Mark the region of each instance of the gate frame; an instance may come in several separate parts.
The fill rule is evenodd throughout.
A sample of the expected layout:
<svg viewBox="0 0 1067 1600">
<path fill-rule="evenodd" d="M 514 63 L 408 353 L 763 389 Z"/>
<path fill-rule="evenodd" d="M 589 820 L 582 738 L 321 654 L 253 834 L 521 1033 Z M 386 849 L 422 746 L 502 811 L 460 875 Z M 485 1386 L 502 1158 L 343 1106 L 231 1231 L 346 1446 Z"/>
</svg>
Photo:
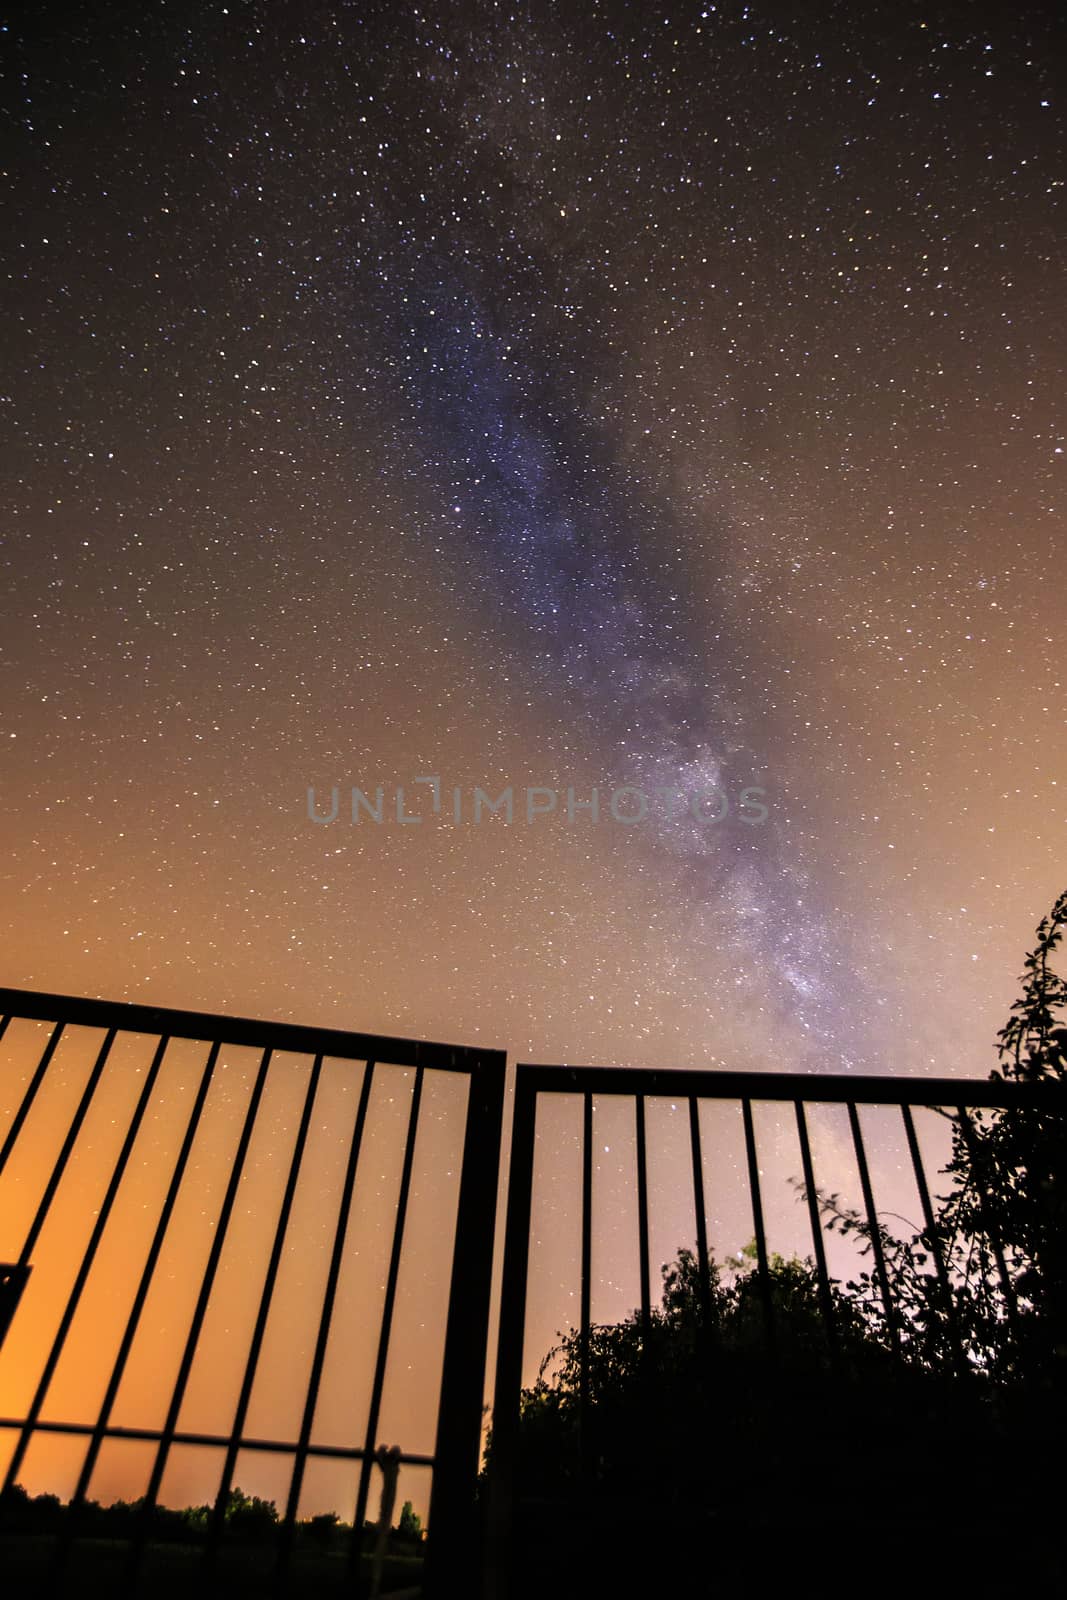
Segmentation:
<svg viewBox="0 0 1067 1600">
<path fill-rule="evenodd" d="M 423 1068 L 464 1073 L 469 1082 L 434 1451 L 431 1457 L 405 1452 L 400 1460 L 433 1467 L 424 1578 L 426 1600 L 445 1600 L 477 1581 L 476 1485 L 480 1455 L 506 1062 L 504 1051 L 0 987 L 0 1040 L 13 1018 L 54 1023 L 0 1150 L 1 1172 L 30 1112 L 64 1030 L 70 1026 L 103 1030 L 105 1037 L 45 1189 L 12 1281 L 26 1281 L 33 1249 L 76 1142 L 114 1040 L 121 1031 L 157 1039 L 154 1064 L 157 1068 L 171 1039 L 192 1039 L 210 1048 L 197 1103 L 202 1106 L 216 1057 L 223 1046 L 259 1048 L 264 1054 L 230 1180 L 235 1191 L 269 1059 L 279 1052 L 363 1062 L 369 1074 L 376 1063 L 415 1070 L 420 1084 Z M 20 1442 L 5 1481 L 15 1482 L 27 1445 L 37 1431 L 95 1438 L 138 1437 L 168 1449 L 176 1441 L 268 1449 L 298 1457 L 298 1441 L 250 1440 L 233 1431 L 216 1437 L 176 1435 L 176 1414 L 162 1430 L 125 1429 L 108 1426 L 102 1415 L 95 1426 L 42 1423 L 38 1417 L 127 1163 L 148 1097 L 145 1092 L 135 1111 L 67 1302 L 36 1394 L 26 1417 L 0 1419 L 0 1427 L 19 1430 Z M 402 1243 L 403 1205 L 398 1206 L 378 1365 L 383 1376 Z M 198 1121 L 195 1105 L 167 1200 L 175 1200 Z M 325 1452 L 360 1462 L 362 1478 L 370 1471 L 365 1447 Z M 417 1107 L 409 1125 L 405 1170 L 409 1178 L 417 1126 Z M 220 1251 L 229 1218 L 225 1200 L 214 1237 Z M 169 1227 L 170 1211 L 165 1201 L 156 1243 Z M 209 1276 L 218 1257 L 211 1254 L 203 1277 L 210 1293 Z M 138 1545 L 133 1547 L 129 1577 L 134 1578 Z M 259 1357 L 253 1334 L 248 1366 Z M 358 1550 L 361 1530 L 353 1526 L 353 1551 Z M 278 1237 L 288 1223 L 283 1201 Z M 149 1277 L 156 1263 L 151 1250 L 145 1270 Z M 199 1331 L 186 1352 L 191 1361 Z M 350 1155 L 350 1177 L 355 1177 L 355 1155 Z M 358 1121 L 352 1144 L 358 1153 Z"/>
<path fill-rule="evenodd" d="M 766 1335 L 772 1350 L 774 1337 L 769 1288 L 769 1268 L 752 1109 L 753 1102 L 790 1103 L 794 1106 L 822 1301 L 829 1304 L 829 1280 L 816 1201 L 805 1105 L 847 1105 L 867 1219 L 872 1226 L 875 1264 L 883 1296 L 890 1293 L 875 1223 L 874 1201 L 857 1105 L 880 1105 L 900 1108 L 927 1229 L 934 1227 L 929 1188 L 911 1114 L 913 1108 L 953 1108 L 968 1138 L 973 1135 L 968 1111 L 1037 1105 L 1064 1110 L 1067 1084 L 1045 1080 L 1025 1082 L 996 1079 L 735 1071 L 553 1065 L 519 1063 L 516 1070 L 492 1416 L 493 1447 L 488 1476 L 488 1502 L 483 1551 L 483 1600 L 507 1600 L 510 1592 L 515 1470 L 524 1348 L 538 1094 L 579 1095 L 583 1101 L 581 1259 L 581 1335 L 588 1338 L 592 1272 L 592 1097 L 617 1096 L 635 1101 L 637 1185 L 642 1317 L 647 1327 L 651 1302 L 648 1245 L 648 1199 L 644 1121 L 645 1098 L 668 1098 L 689 1106 L 699 1273 L 706 1293 L 709 1260 L 703 1199 L 703 1172 L 697 1104 L 700 1100 L 740 1102 Z M 999 1244 L 994 1254 L 1009 1316 L 1016 1314 L 1014 1293 Z M 936 1266 L 944 1274 L 939 1250 L 934 1250 Z"/>
</svg>

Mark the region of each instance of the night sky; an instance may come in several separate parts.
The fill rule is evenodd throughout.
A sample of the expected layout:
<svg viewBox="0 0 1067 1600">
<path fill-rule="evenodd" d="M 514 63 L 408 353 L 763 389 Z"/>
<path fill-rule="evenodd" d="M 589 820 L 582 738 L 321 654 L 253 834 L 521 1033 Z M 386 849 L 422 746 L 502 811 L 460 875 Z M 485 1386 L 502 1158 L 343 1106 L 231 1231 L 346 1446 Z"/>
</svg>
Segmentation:
<svg viewBox="0 0 1067 1600">
<path fill-rule="evenodd" d="M 6 25 L 3 457 L 3 976 L 8 985 L 504 1047 L 512 1060 L 986 1076 L 1034 926 L 1063 888 L 1067 786 L 1062 618 L 1066 544 L 1054 473 L 1063 471 L 1062 111 L 1055 95 L 1055 8 L 891 5 L 232 5 L 43 7 Z M 473 817 L 476 788 L 515 807 Z"/>
</svg>

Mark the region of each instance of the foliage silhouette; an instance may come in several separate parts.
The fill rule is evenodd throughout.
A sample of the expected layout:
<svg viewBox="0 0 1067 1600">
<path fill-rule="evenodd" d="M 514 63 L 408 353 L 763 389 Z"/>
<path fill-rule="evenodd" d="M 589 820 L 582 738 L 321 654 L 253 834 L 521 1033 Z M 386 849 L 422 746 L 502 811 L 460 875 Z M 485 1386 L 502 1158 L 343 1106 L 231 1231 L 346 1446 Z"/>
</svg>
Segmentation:
<svg viewBox="0 0 1067 1600">
<path fill-rule="evenodd" d="M 954 1182 L 949 1194 L 939 1197 L 933 1226 L 902 1240 L 879 1221 L 877 1235 L 891 1281 L 896 1333 L 906 1357 L 931 1373 L 957 1369 L 995 1385 L 1062 1386 L 1067 1372 L 1067 1127 L 1061 1086 L 1067 1076 L 1067 1027 L 1058 1023 L 1056 1013 L 1067 1005 L 1067 985 L 1051 964 L 1067 923 L 1067 891 L 1038 926 L 1036 948 L 1026 957 L 1022 992 L 997 1040 L 1004 1071 L 990 1074 L 996 1080 L 1049 1084 L 1045 1103 L 952 1119 L 952 1156 L 944 1171 Z M 828 1229 L 859 1240 L 864 1257 L 872 1253 L 874 1233 L 866 1217 L 834 1195 L 817 1195 Z M 846 1287 L 873 1337 L 888 1340 L 888 1319 L 872 1273 L 865 1271 Z"/>
<path fill-rule="evenodd" d="M 397 1532 L 400 1538 L 408 1540 L 415 1544 L 421 1543 L 423 1533 L 421 1519 L 414 1511 L 411 1500 L 407 1500 L 403 1504 L 397 1527 Z"/>
</svg>

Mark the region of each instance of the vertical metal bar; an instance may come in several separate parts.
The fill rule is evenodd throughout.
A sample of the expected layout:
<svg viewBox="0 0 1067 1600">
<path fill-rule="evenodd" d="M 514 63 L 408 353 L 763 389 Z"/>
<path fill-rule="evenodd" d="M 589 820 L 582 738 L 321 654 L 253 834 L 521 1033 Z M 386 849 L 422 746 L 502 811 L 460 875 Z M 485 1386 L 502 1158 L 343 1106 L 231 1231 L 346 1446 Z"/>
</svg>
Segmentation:
<svg viewBox="0 0 1067 1600">
<path fill-rule="evenodd" d="M 699 1291 L 702 1326 L 706 1333 L 712 1331 L 710 1280 L 706 1218 L 706 1209 L 698 1102 L 696 1096 L 689 1096 L 689 1114 L 696 1229 Z"/>
<path fill-rule="evenodd" d="M 64 1023 L 60 1022 L 55 1024 L 17 1112 L 0 1150 L 0 1174 L 3 1171 L 40 1088 L 64 1030 Z"/>
<path fill-rule="evenodd" d="M 944 1296 L 954 1365 L 959 1375 L 966 1376 L 969 1371 L 963 1348 L 953 1291 L 937 1232 L 937 1223 L 932 1206 L 926 1176 L 911 1109 L 907 1104 L 901 1104 L 901 1110 L 924 1219 L 926 1234 L 934 1260 L 939 1282 Z"/>
<path fill-rule="evenodd" d="M 530 1085 L 526 1068 L 517 1068 L 507 1200 L 505 1236 L 489 1465 L 489 1517 L 486 1592 L 494 1600 L 506 1600 L 510 1584 L 509 1556 L 515 1492 L 515 1470 L 519 1420 L 529 1258 L 536 1110 L 536 1094 Z"/>
<path fill-rule="evenodd" d="M 757 1250 L 758 1280 L 763 1311 L 764 1331 L 768 1352 L 774 1353 L 776 1345 L 769 1265 L 761 1195 L 760 1178 L 753 1122 L 751 1100 L 746 1096 L 742 1101 L 742 1109 L 749 1181 Z"/>
<path fill-rule="evenodd" d="M 195 1138 L 221 1046 L 216 1040 L 211 1045 L 165 1199 L 104 1397 L 71 1502 L 71 1513 L 83 1505 L 129 1356 Z M 73 1518 L 68 1511 L 68 1521 L 72 1526 Z"/>
<path fill-rule="evenodd" d="M 639 1249 L 641 1285 L 641 1307 L 642 1341 L 646 1349 L 651 1331 L 651 1306 L 647 1165 L 646 1142 L 645 1099 L 643 1094 L 635 1095 Z"/>
<path fill-rule="evenodd" d="M 235 1412 L 221 1478 L 209 1527 L 205 1549 L 206 1564 L 211 1565 L 219 1547 L 235 1469 L 280 1264 L 323 1064 L 323 1056 L 319 1054 L 314 1057 L 282 1201 L 239 1396 Z"/>
<path fill-rule="evenodd" d="M 342 1264 L 353 1190 L 373 1081 L 375 1062 L 368 1060 L 365 1068 L 338 1209 L 333 1246 L 324 1293 L 315 1348 L 310 1373 L 285 1514 L 280 1532 L 276 1573 L 279 1579 L 284 1575 L 290 1560 L 296 1517 L 327 1346 L 334 1303 Z"/>
<path fill-rule="evenodd" d="M 1007 1317 L 1013 1333 L 1018 1334 L 1018 1309 L 1016 1293 L 1008 1271 L 1001 1244 L 995 1233 L 990 1232 L 989 1237 L 1005 1299 Z M 983 1214 L 988 1213 L 988 1191 L 980 1175 L 981 1167 L 981 1154 L 968 1111 L 964 1106 L 958 1106 L 957 1112 L 975 1176 L 975 1183 L 980 1197 Z"/>
<path fill-rule="evenodd" d="M 592 1400 L 590 1378 L 591 1335 L 592 1235 L 592 1128 L 593 1115 L 592 1094 L 587 1090 L 583 1097 L 581 1256 L 580 1319 L 580 1444 L 584 1474 L 589 1472 L 592 1460 L 590 1434 Z"/>
<path fill-rule="evenodd" d="M 130 1549 L 129 1570 L 131 1574 L 137 1570 L 161 1483 L 173 1441 L 192 1365 L 222 1252 L 265 1084 L 273 1051 L 268 1047 L 263 1052 L 231 1168 L 230 1176 L 214 1231 L 210 1251 L 163 1428 Z"/>
<path fill-rule="evenodd" d="M 896 1314 L 892 1300 L 887 1270 L 883 1252 L 868 1165 L 855 1101 L 848 1101 L 847 1106 L 854 1147 L 856 1155 L 879 1287 L 885 1312 L 887 1328 L 893 1353 L 899 1357 L 900 1348 Z"/>
<path fill-rule="evenodd" d="M 655 1403 L 651 1345 L 652 1339 L 647 1165 L 645 1096 L 638 1092 L 635 1096 L 635 1130 L 640 1291 L 640 1320 L 641 1332 L 640 1351 L 636 1376 L 638 1387 L 635 1402 L 641 1416 L 651 1421 L 649 1405 Z"/>
<path fill-rule="evenodd" d="M 20 1254 L 18 1266 L 26 1268 L 90 1105 L 117 1032 L 116 1028 L 110 1028 L 106 1034 L 93 1066 Z M 40 1085 L 62 1030 L 62 1024 L 57 1024 L 28 1089 L 5 1145 L 3 1156 L 5 1160 Z M 32 1425 L 26 1427 L 16 1447 L 4 1478 L 4 1491 L 13 1486 L 32 1433 Z"/>
<path fill-rule="evenodd" d="M 106 1061 L 117 1035 L 117 1028 L 110 1028 L 100 1048 L 60 1151 L 19 1257 L 19 1265 L 28 1265 L 34 1248 L 99 1083 Z"/>
<path fill-rule="evenodd" d="M 481 1449 L 481 1420 L 485 1381 L 504 1091 L 505 1056 L 496 1052 L 479 1057 L 470 1075 L 434 1457 L 424 1589 L 429 1600 L 445 1600 L 473 1583 L 473 1554 L 478 1548 L 478 1530 L 475 1523 L 475 1496 Z"/>
<path fill-rule="evenodd" d="M 810 1224 L 816 1258 L 820 1301 L 831 1362 L 836 1367 L 839 1355 L 839 1343 L 821 1225 L 804 1103 L 800 1098 L 794 1101 Z"/>
<path fill-rule="evenodd" d="M 350 1566 L 358 1574 L 360 1550 L 368 1496 L 371 1470 L 377 1445 L 377 1435 L 386 1370 L 410 1190 L 422 1092 L 424 1070 L 420 1065 L 416 1070 L 407 1131 L 393 1237 L 366 1431 L 364 1455 L 361 1462 L 351 1545 L 349 1551 Z"/>
<path fill-rule="evenodd" d="M 165 1035 L 159 1041 L 147 1074 L 81 1263 L 29 1409 L 9 1467 L 12 1481 L 16 1479 L 64 1346 L 123 1177 L 150 1098 L 152 1094 L 169 1040 Z"/>
</svg>

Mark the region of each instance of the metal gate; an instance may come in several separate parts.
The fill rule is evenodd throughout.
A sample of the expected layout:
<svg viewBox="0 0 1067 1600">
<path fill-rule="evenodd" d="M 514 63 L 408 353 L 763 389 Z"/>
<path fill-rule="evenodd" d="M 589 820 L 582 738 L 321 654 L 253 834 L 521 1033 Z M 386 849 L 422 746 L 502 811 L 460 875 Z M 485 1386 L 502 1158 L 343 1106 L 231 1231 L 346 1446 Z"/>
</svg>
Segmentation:
<svg viewBox="0 0 1067 1600">
<path fill-rule="evenodd" d="M 761 1141 L 758 1114 L 766 1112 L 787 1130 L 797 1164 L 803 1249 L 811 1249 L 823 1333 L 832 1362 L 837 1342 L 827 1249 L 815 1188 L 820 1176 L 812 1119 L 833 1115 L 839 1123 L 839 1147 L 848 1154 L 862 1216 L 870 1226 L 872 1284 L 894 1329 L 893 1290 L 877 1227 L 881 1205 L 867 1117 L 895 1122 L 898 1155 L 928 1237 L 932 1268 L 945 1287 L 957 1370 L 966 1375 L 951 1284 L 936 1234 L 931 1166 L 922 1149 L 920 1118 L 941 1112 L 944 1130 L 956 1125 L 970 1143 L 975 1112 L 1039 1105 L 1053 1119 L 1065 1116 L 1063 1083 L 951 1079 L 527 1065 L 516 1068 L 489 1477 L 486 1559 L 489 1595 L 498 1600 L 516 1592 L 560 1592 L 560 1572 L 536 1566 L 537 1559 L 551 1561 L 553 1545 L 541 1532 L 559 1506 L 525 1508 L 518 1485 L 521 1397 L 528 1360 L 530 1319 L 539 1313 L 538 1296 L 530 1293 L 536 1157 L 547 1150 L 576 1149 L 577 1180 L 563 1202 L 578 1238 L 571 1292 L 581 1378 L 579 1434 L 583 1449 L 591 1429 L 589 1378 L 596 1229 L 594 1217 L 595 1171 L 605 1147 L 594 1133 L 597 1111 L 611 1105 L 616 1137 L 624 1132 L 633 1205 L 629 1218 L 637 1267 L 634 1317 L 646 1343 L 655 1304 L 650 1228 L 650 1161 L 659 1151 L 648 1121 L 656 1107 L 676 1112 L 670 1183 L 676 1194 L 693 1196 L 688 1218 L 702 1305 L 708 1307 L 713 1249 L 725 1241 L 712 1235 L 705 1187 L 715 1162 L 708 1160 L 708 1135 L 730 1114 L 736 1124 L 736 1159 L 728 1185 L 739 1200 L 746 1234 L 751 1229 L 765 1353 L 773 1360 L 775 1341 L 767 1219 L 769 1177 L 763 1163 L 772 1151 Z M 566 1140 L 546 1133 L 545 1114 L 564 1097 L 575 1112 Z M 995 1262 L 1007 1317 L 1016 1312 L 1015 1290 L 999 1245 Z M 515 1569 L 517 1540 L 534 1564 Z M 526 1539 L 518 1541 L 524 1511 Z M 709 1453 L 722 1444 L 709 1438 Z"/>
<path fill-rule="evenodd" d="M 0 1223 L 8 1243 L 0 1243 L 0 1357 L 23 1362 L 21 1400 L 0 1366 L 0 1468 L 7 1499 L 40 1440 L 66 1439 L 82 1451 L 61 1534 L 52 1539 L 55 1576 L 81 1533 L 102 1451 L 126 1444 L 149 1452 L 150 1464 L 123 1554 L 122 1578 L 152 1577 L 153 1512 L 176 1451 L 213 1450 L 219 1469 L 197 1552 L 198 1574 L 217 1570 L 239 1459 L 271 1457 L 285 1462 L 289 1478 L 269 1551 L 275 1576 L 283 1585 L 299 1549 L 301 1488 L 315 1463 L 349 1465 L 355 1507 L 343 1576 L 349 1594 L 362 1584 L 361 1541 L 388 1426 L 382 1421 L 417 1184 L 420 1127 L 448 1125 L 433 1085 L 459 1083 L 467 1091 L 429 1197 L 431 1223 L 447 1246 L 437 1327 L 443 1334 L 440 1363 L 427 1363 L 437 1404 L 432 1449 L 399 1448 L 399 1466 L 432 1471 L 424 1594 L 506 1596 L 512 1554 L 513 1480 L 528 1311 L 532 1208 L 539 1111 L 568 1095 L 577 1106 L 580 1179 L 575 1193 L 578 1335 L 588 1345 L 592 1319 L 596 1109 L 610 1102 L 630 1120 L 639 1319 L 647 1333 L 653 1305 L 649 1164 L 657 1156 L 656 1107 L 677 1111 L 671 1185 L 692 1192 L 691 1227 L 702 1294 L 706 1295 L 712 1247 L 705 1183 L 710 1170 L 701 1115 L 735 1117 L 737 1148 L 731 1183 L 754 1237 L 768 1348 L 774 1344 L 761 1106 L 788 1124 L 807 1198 L 806 1221 L 829 1344 L 834 1344 L 830 1271 L 814 1193 L 821 1164 L 812 1122 L 834 1107 L 872 1237 L 871 1269 L 891 1324 L 891 1286 L 877 1240 L 879 1178 L 864 1129 L 867 1116 L 891 1116 L 924 1226 L 935 1234 L 930 1172 L 917 1129 L 925 1108 L 943 1108 L 966 1133 L 972 1111 L 1040 1103 L 1062 1115 L 1062 1087 L 982 1081 L 520 1066 L 516 1073 L 488 1495 L 479 1500 L 478 1481 L 505 1079 L 505 1055 L 499 1052 L 0 989 L 0 1119 Z M 207 1193 L 201 1137 L 222 1094 L 233 1138 L 213 1151 L 215 1189 L 202 1258 L 191 1271 L 172 1376 L 161 1382 L 160 1420 L 143 1426 L 123 1421 L 117 1407 L 172 1246 Z M 63 1359 L 85 1339 L 78 1312 L 91 1299 L 146 1149 L 147 1130 L 168 1092 L 170 1144 L 158 1166 L 156 1201 L 142 1220 L 139 1252 L 121 1236 L 114 1278 L 124 1297 L 113 1357 L 102 1366 L 98 1401 L 63 1411 Z M 358 1428 L 336 1404 L 332 1438 L 323 1439 L 320 1424 L 348 1265 L 360 1251 L 366 1218 L 386 1222 L 378 1296 L 357 1307 L 369 1360 L 365 1415 Z M 262 1249 L 246 1278 L 247 1338 L 233 1354 L 232 1400 L 209 1425 L 190 1425 L 184 1410 L 205 1362 L 208 1328 L 227 1269 L 227 1240 L 242 1228 Z M 306 1246 L 309 1225 L 295 1222 L 309 1178 L 324 1182 L 317 1212 L 325 1270 L 310 1299 L 306 1362 L 264 1360 L 292 1252 Z M 249 1215 L 245 1185 L 255 1174 L 272 1085 L 290 1084 L 276 1161 L 279 1194 L 268 1222 Z M 392 1216 L 378 1216 L 362 1182 L 381 1162 L 372 1127 L 386 1101 L 399 1138 Z M 294 1427 L 271 1432 L 255 1429 L 257 1377 L 272 1390 L 292 1390 Z M 73 1197 L 82 1210 L 63 1272 L 55 1272 L 56 1217 Z M 328 1106 L 334 1108 L 334 1178 L 320 1156 Z M 33 1310 L 33 1289 L 52 1272 L 51 1313 Z M 72 1040 L 83 1058 L 52 1097 Z M 455 1228 L 450 1231 L 440 1180 L 454 1180 Z M 246 1068 L 224 1084 L 233 1051 L 246 1052 Z M 1008 1312 L 1014 1294 L 998 1254 Z"/>
<path fill-rule="evenodd" d="M 2 1482 L 9 1498 L 36 1440 L 61 1437 L 85 1449 L 54 1556 L 57 1577 L 78 1531 L 102 1449 L 134 1440 L 151 1452 L 151 1466 L 123 1558 L 123 1578 L 137 1582 L 169 1459 L 184 1446 L 210 1447 L 222 1464 L 202 1543 L 202 1572 L 217 1560 L 239 1457 L 263 1452 L 290 1463 L 289 1487 L 271 1546 L 276 1577 L 289 1571 L 303 1480 L 310 1462 L 350 1463 L 355 1504 L 346 1583 L 359 1586 L 361 1533 L 367 1519 L 405 1244 L 421 1115 L 441 1073 L 466 1084 L 466 1109 L 436 1115 L 433 1126 L 451 1121 L 463 1132 L 447 1168 L 454 1181 L 455 1229 L 447 1272 L 447 1305 L 433 1451 L 399 1450 L 399 1464 L 432 1469 L 424 1592 L 446 1596 L 470 1585 L 476 1556 L 475 1510 L 504 1086 L 505 1055 L 496 1051 L 0 989 L 0 1037 L 9 1060 L 18 1035 L 25 1064 L 0 1145 L 0 1217 L 20 1215 L 26 1227 L 0 1264 L 0 1336 L 10 1351 L 31 1310 L 33 1276 L 45 1275 L 50 1223 L 81 1161 L 85 1238 L 41 1316 L 37 1347 L 20 1358 L 36 1366 L 13 1413 L 0 1415 L 0 1444 L 11 1451 Z M 367 1165 L 368 1121 L 381 1106 L 402 1134 L 392 1227 L 383 1236 L 384 1281 L 367 1347 L 373 1352 L 365 1421 L 355 1436 L 323 1443 L 316 1437 L 316 1416 L 339 1288 L 360 1211 L 360 1180 Z M 236 1403 L 211 1427 L 183 1426 L 183 1416 L 239 1200 L 254 1177 L 253 1148 L 268 1096 L 291 1094 L 299 1112 L 279 1123 L 287 1150 L 275 1152 L 281 1198 L 269 1225 L 257 1225 L 267 1260 L 246 1295 L 250 1336 L 234 1366 Z M 196 1219 L 195 1163 L 212 1089 L 236 1141 L 209 1161 L 219 1198 L 197 1284 L 187 1286 L 193 1309 L 177 1337 L 177 1369 L 166 1388 L 161 1420 L 147 1427 L 121 1425 L 114 1411 L 165 1250 L 181 1245 L 179 1213 Z M 132 1294 L 99 1402 L 89 1414 L 55 1416 L 50 1400 L 58 1368 L 79 1338 L 78 1310 L 90 1294 L 105 1251 L 116 1249 L 116 1218 L 135 1169 L 153 1165 L 146 1130 L 169 1070 L 172 1140 L 158 1176 L 161 1204 L 140 1232 L 147 1247 L 123 1269 Z M 305 1186 L 320 1178 L 310 1146 L 329 1134 L 341 1185 L 319 1205 L 326 1271 L 317 1308 L 312 1308 L 307 1370 L 286 1369 L 300 1423 L 283 1437 L 250 1433 L 250 1409 L 273 1311 L 280 1316 L 278 1285 L 296 1248 L 292 1216 Z M 71 1075 L 61 1112 L 46 1104 L 59 1053 L 76 1044 L 86 1059 Z M 230 1056 L 255 1051 L 235 1094 L 225 1076 Z M 337 1125 L 322 1120 L 328 1078 Z M 44 1044 L 34 1062 L 27 1057 L 35 1032 Z M 137 1067 L 126 1067 L 132 1047 L 142 1051 Z M 44 1152 L 45 1125 L 54 1132 L 53 1147 Z M 184 1077 L 171 1065 L 181 1051 Z"/>
</svg>

